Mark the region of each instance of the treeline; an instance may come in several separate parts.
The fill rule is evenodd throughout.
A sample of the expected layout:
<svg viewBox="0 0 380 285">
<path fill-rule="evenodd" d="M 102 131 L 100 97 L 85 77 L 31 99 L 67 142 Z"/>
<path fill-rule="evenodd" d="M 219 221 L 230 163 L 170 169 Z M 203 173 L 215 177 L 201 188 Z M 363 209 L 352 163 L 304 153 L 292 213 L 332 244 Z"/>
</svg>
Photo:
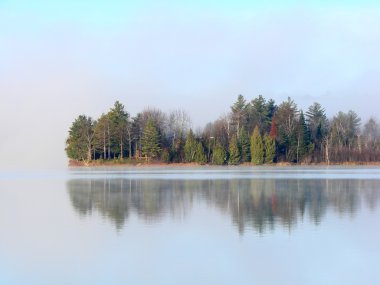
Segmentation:
<svg viewBox="0 0 380 285">
<path fill-rule="evenodd" d="M 124 105 L 117 101 L 111 109 L 95 120 L 85 115 L 79 115 L 71 125 L 66 143 L 66 151 L 69 159 L 88 162 L 92 160 L 116 160 L 120 161 L 145 159 L 173 163 L 185 162 L 191 163 L 223 165 L 224 164 L 237 165 L 241 163 L 266 164 L 279 162 L 302 163 L 316 163 L 369 162 L 380 161 L 380 130 L 378 122 L 371 117 L 361 128 L 361 119 L 354 111 L 340 112 L 330 119 L 327 118 L 324 108 L 318 103 L 312 104 L 305 113 L 297 107 L 296 103 L 290 98 L 278 105 L 271 99 L 267 100 L 260 95 L 249 102 L 240 94 L 228 114 L 196 131 L 192 130 L 190 117 L 182 110 L 173 111 L 167 114 L 157 109 L 147 109 L 132 117 L 125 109 Z"/>
</svg>

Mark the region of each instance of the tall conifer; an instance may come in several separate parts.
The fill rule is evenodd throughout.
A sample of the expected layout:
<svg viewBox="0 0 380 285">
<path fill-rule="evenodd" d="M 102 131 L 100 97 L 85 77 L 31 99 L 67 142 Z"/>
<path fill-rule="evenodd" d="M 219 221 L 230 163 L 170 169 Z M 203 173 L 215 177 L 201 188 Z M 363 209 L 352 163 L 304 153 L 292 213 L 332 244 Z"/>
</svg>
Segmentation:
<svg viewBox="0 0 380 285">
<path fill-rule="evenodd" d="M 251 162 L 257 165 L 262 164 L 263 164 L 264 160 L 264 149 L 262 139 L 258 126 L 256 126 L 251 137 Z"/>
<path fill-rule="evenodd" d="M 240 163 L 240 161 L 241 157 L 237 139 L 236 136 L 233 136 L 229 144 L 229 162 L 227 162 L 231 165 L 236 165 Z"/>
<path fill-rule="evenodd" d="M 265 160 L 264 158 L 265 163 L 273 163 L 276 153 L 276 146 L 275 141 L 269 134 L 265 134 L 264 137 L 264 138 L 265 158 Z"/>
<path fill-rule="evenodd" d="M 158 131 L 155 125 L 154 124 L 153 120 L 149 119 L 143 131 L 143 133 L 141 141 L 142 147 L 142 154 L 148 158 L 157 158 L 159 155 L 161 151 L 160 143 L 160 139 Z"/>
</svg>

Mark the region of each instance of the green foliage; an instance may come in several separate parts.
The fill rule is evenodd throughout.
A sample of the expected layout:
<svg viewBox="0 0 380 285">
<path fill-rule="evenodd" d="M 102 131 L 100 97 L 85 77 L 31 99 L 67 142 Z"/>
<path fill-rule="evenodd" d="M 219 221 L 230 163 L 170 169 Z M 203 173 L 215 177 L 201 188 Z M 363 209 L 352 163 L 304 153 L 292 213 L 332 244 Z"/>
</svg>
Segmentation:
<svg viewBox="0 0 380 285">
<path fill-rule="evenodd" d="M 351 147 L 358 135 L 360 130 L 360 123 L 361 119 L 354 111 L 350 110 L 350 111 L 346 113 L 340 112 L 334 117 L 331 123 L 331 134 L 332 140 L 335 145 L 339 147 Z"/>
<path fill-rule="evenodd" d="M 328 133 L 328 120 L 326 116 L 325 111 L 319 103 L 315 103 L 309 107 L 307 112 L 306 113 L 306 120 L 308 128 L 310 132 L 311 140 L 312 140 L 319 146 Z"/>
<path fill-rule="evenodd" d="M 241 157 L 237 139 L 236 136 L 233 136 L 229 144 L 229 162 L 227 162 L 231 165 L 238 165 L 240 162 Z"/>
<path fill-rule="evenodd" d="M 201 164 L 205 164 L 207 162 L 207 158 L 206 157 L 204 148 L 201 142 L 197 142 L 196 145 L 196 149 L 194 159 L 195 162 Z"/>
<path fill-rule="evenodd" d="M 240 139 L 241 157 L 241 161 L 244 162 L 250 162 L 251 160 L 250 143 L 250 139 L 248 133 L 245 129 L 241 129 L 240 134 Z"/>
<path fill-rule="evenodd" d="M 274 161 L 305 162 L 337 162 L 362 160 L 367 161 L 380 161 L 380 126 L 374 119 L 369 120 L 361 133 L 359 116 L 353 110 L 346 113 L 340 112 L 329 121 L 326 116 L 325 111 L 318 102 L 311 105 L 305 115 L 297 109 L 295 102 L 290 98 L 278 105 L 271 99 L 267 101 L 261 94 L 248 103 L 241 94 L 232 106 L 230 113 L 206 125 L 204 129 L 197 131 L 196 137 L 191 129 L 185 139 L 185 135 L 189 127 L 190 119 L 183 111 L 175 111 L 168 115 L 157 109 L 148 109 L 144 110 L 131 119 L 123 104 L 117 101 L 107 113 L 101 115 L 97 121 L 83 115 L 77 117 L 70 127 L 65 149 L 68 157 L 75 160 L 88 161 L 93 159 L 100 161 L 113 159 L 112 163 L 126 163 L 124 157 L 128 156 L 132 160 L 132 153 L 136 159 L 144 156 L 168 162 L 188 162 L 225 164 L 228 157 L 228 164 L 236 164 L 249 161 L 256 164 L 270 163 Z M 265 134 L 263 139 L 260 134 Z"/>
<path fill-rule="evenodd" d="M 107 115 L 109 119 L 110 127 L 110 131 L 112 147 L 114 153 L 114 157 L 118 157 L 122 159 L 124 155 L 124 147 L 126 142 L 127 132 L 127 127 L 129 115 L 124 109 L 124 105 L 117 101 L 116 101 L 113 108 L 111 108 Z"/>
<path fill-rule="evenodd" d="M 285 155 L 285 159 L 290 162 L 296 160 L 297 139 L 298 113 L 297 105 L 295 103 L 289 96 L 288 100 L 281 103 L 276 113 L 277 139 L 278 137 L 279 149 L 281 154 Z"/>
<path fill-rule="evenodd" d="M 256 126 L 251 137 L 251 162 L 257 165 L 262 164 L 263 164 L 264 160 L 264 149 L 262 139 L 258 126 Z"/>
<path fill-rule="evenodd" d="M 213 164 L 217 165 L 221 165 L 225 164 L 227 156 L 226 152 L 222 145 L 218 142 L 217 142 L 213 151 L 213 161 L 212 159 Z"/>
<path fill-rule="evenodd" d="M 195 156 L 197 145 L 197 143 L 192 130 L 191 128 L 190 130 L 186 140 L 184 148 L 185 161 L 188 162 L 194 162 L 195 160 Z"/>
<path fill-rule="evenodd" d="M 184 160 L 184 140 L 181 138 L 176 138 L 172 140 L 171 149 L 171 161 L 176 162 L 182 162 L 180 161 Z"/>
<path fill-rule="evenodd" d="M 250 110 L 250 121 L 251 125 L 258 126 L 260 131 L 264 131 L 266 129 L 268 118 L 268 111 L 266 106 L 266 102 L 263 96 L 259 94 L 259 96 L 251 101 Z"/>
<path fill-rule="evenodd" d="M 236 130 L 236 134 L 238 135 L 238 131 L 239 133 L 241 127 L 242 127 L 246 124 L 247 120 L 248 110 L 245 98 L 241 95 L 238 95 L 238 97 L 235 103 L 231 106 L 232 118 L 232 123 Z"/>
<path fill-rule="evenodd" d="M 277 107 L 274 100 L 273 99 L 269 99 L 266 104 L 266 112 L 267 118 L 266 122 L 268 127 L 268 131 L 271 124 L 272 120 L 277 109 Z"/>
<path fill-rule="evenodd" d="M 168 163 L 170 162 L 170 153 L 168 149 L 166 148 L 164 149 L 163 150 L 161 156 L 161 161 Z"/>
<path fill-rule="evenodd" d="M 161 151 L 160 143 L 160 139 L 158 131 L 155 125 L 154 124 L 153 120 L 149 119 L 145 126 L 142 137 L 141 141 L 142 147 L 142 154 L 147 157 L 150 158 L 158 158 Z"/>
<path fill-rule="evenodd" d="M 103 159 L 106 159 L 107 155 L 107 150 L 109 146 L 110 142 L 110 125 L 109 118 L 107 114 L 102 114 L 100 118 L 98 120 L 94 128 L 94 146 L 96 150 L 100 152 Z"/>
<path fill-rule="evenodd" d="M 90 161 L 91 159 L 93 143 L 94 129 L 94 123 L 91 118 L 84 115 L 80 115 L 72 124 L 69 130 L 69 136 L 66 141 L 66 152 L 69 158 L 83 161 L 85 160 Z"/>
<path fill-rule="evenodd" d="M 311 146 L 310 145 L 310 134 L 306 124 L 303 112 L 301 111 L 299 119 L 298 127 L 297 132 L 297 148 L 296 152 L 297 162 L 302 161 L 303 157 L 308 154 Z"/>
<path fill-rule="evenodd" d="M 248 124 L 244 127 L 250 132 L 252 132 L 254 127 L 258 126 L 261 133 L 267 132 L 269 131 L 272 119 L 277 107 L 276 108 L 275 102 L 271 99 L 267 101 L 262 95 L 260 95 L 253 99 L 248 106 Z"/>
<path fill-rule="evenodd" d="M 275 141 L 269 134 L 265 134 L 264 136 L 264 140 L 265 156 L 264 162 L 269 164 L 273 162 L 275 158 L 276 152 L 276 145 Z"/>
</svg>

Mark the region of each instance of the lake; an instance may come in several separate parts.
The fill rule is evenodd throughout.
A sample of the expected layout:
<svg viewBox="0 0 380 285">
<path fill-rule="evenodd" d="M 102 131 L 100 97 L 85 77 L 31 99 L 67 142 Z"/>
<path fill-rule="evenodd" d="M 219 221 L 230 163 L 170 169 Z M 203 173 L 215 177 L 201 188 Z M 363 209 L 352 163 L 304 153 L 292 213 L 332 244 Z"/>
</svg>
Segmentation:
<svg viewBox="0 0 380 285">
<path fill-rule="evenodd" d="M 5 172 L 0 173 L 0 284 L 39 284 L 225 284 L 324 284 L 379 284 L 380 236 L 380 167 L 272 167 L 130 168 L 116 167 L 112 168 L 82 168 L 63 171 Z"/>
</svg>

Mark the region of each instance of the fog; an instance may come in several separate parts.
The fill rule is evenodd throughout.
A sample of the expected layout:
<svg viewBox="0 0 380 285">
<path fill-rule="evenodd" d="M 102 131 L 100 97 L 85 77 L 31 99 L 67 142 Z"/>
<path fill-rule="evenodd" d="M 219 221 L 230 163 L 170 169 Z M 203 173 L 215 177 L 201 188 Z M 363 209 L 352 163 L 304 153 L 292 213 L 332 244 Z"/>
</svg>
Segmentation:
<svg viewBox="0 0 380 285">
<path fill-rule="evenodd" d="M 290 95 L 303 110 L 316 101 L 322 104 L 331 118 L 337 111 L 355 110 L 365 121 L 371 115 L 376 116 L 379 105 L 380 88 L 377 77 L 380 72 L 380 7 L 368 4 L 347 5 L 339 4 L 303 5 L 274 3 L 266 5 L 248 4 L 244 1 L 216 3 L 212 1 L 189 3 L 148 2 L 124 4 L 117 1 L 106 2 L 68 1 L 61 5 L 38 1 L 25 1 L 11 2 L 3 1 L 0 5 L 0 168 L 64 168 L 67 164 L 64 148 L 69 126 L 76 116 L 83 113 L 96 118 L 111 107 L 116 100 L 120 100 L 132 116 L 146 107 L 156 107 L 166 111 L 179 108 L 187 111 L 192 119 L 193 127 L 199 127 L 227 112 L 239 93 L 250 100 L 260 94 L 267 98 L 273 98 L 278 105 Z"/>
</svg>

